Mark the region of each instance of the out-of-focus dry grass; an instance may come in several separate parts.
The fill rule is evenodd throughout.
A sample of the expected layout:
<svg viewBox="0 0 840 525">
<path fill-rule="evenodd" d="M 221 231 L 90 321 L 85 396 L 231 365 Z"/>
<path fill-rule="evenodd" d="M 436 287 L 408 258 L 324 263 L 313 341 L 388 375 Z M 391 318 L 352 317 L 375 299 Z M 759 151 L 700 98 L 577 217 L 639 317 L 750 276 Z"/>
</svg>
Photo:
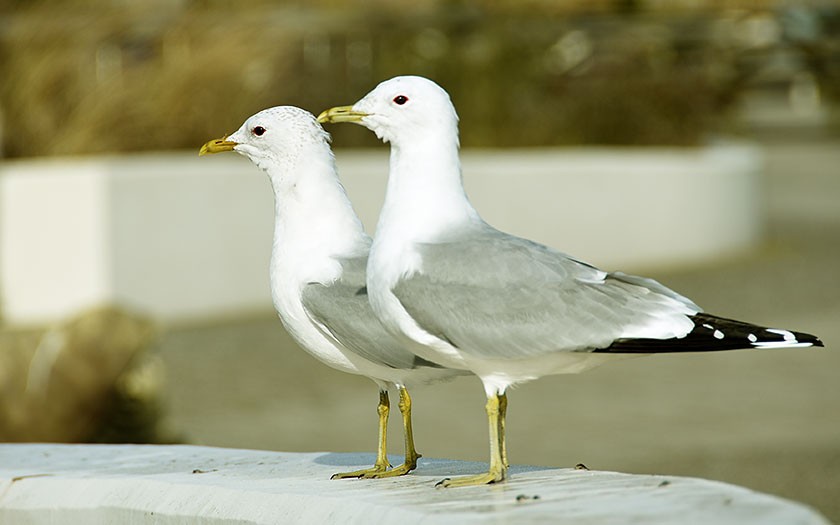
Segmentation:
<svg viewBox="0 0 840 525">
<path fill-rule="evenodd" d="M 4 81 L 2 95 L 5 118 L 5 149 L 10 156 L 177 148 L 201 143 L 207 137 L 232 128 L 235 123 L 259 107 L 270 105 L 283 98 L 283 90 L 272 89 L 272 77 L 281 78 L 295 61 L 286 56 L 289 47 L 281 31 L 269 39 L 256 38 L 246 28 L 251 27 L 257 35 L 270 30 L 265 20 L 249 16 L 238 17 L 239 32 L 226 30 L 222 11 L 209 16 L 187 10 L 179 13 L 129 12 L 115 10 L 96 13 L 70 11 L 49 20 L 35 10 L 14 21 L 4 43 Z M 260 62 L 266 70 L 249 78 L 243 74 Z"/>
<path fill-rule="evenodd" d="M 758 67 L 754 59 L 780 43 L 752 41 L 744 36 L 757 20 L 772 24 L 775 15 L 769 11 L 673 10 L 646 8 L 647 3 L 598 2 L 589 6 L 570 4 L 563 10 L 549 2 L 533 2 L 521 7 L 508 3 L 493 7 L 468 3 L 422 2 L 414 4 L 317 2 L 304 4 L 263 2 L 235 4 L 207 1 L 130 3 L 54 1 L 17 4 L 17 9 L 6 9 L 0 29 L 0 108 L 3 121 L 2 151 L 8 157 L 197 147 L 209 138 L 234 129 L 248 116 L 271 105 L 292 104 L 317 112 L 329 106 L 354 102 L 381 80 L 399 74 L 413 73 L 433 77 L 450 91 L 462 117 L 462 137 L 465 146 L 511 146 L 595 143 L 606 144 L 691 144 L 724 125 L 727 112 Z M 358 130 L 335 128 L 336 142 L 345 146 L 372 145 L 376 139 Z"/>
</svg>

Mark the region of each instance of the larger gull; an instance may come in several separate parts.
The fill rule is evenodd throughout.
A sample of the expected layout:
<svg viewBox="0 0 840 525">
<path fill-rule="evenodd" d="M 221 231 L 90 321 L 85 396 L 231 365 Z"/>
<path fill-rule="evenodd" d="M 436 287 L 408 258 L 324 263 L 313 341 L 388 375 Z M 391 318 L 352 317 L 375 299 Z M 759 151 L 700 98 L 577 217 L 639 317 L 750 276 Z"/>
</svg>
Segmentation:
<svg viewBox="0 0 840 525">
<path fill-rule="evenodd" d="M 386 194 L 368 264 L 367 287 L 375 314 L 418 355 L 449 367 L 466 369 L 478 375 L 485 388 L 490 436 L 490 464 L 488 473 L 441 481 L 440 486 L 466 486 L 498 482 L 506 478 L 508 466 L 505 442 L 506 391 L 508 387 L 551 374 L 578 373 L 622 355 L 759 348 L 823 346 L 816 336 L 763 327 L 706 314 L 690 300 L 651 279 L 619 273 L 607 273 L 553 249 L 494 229 L 482 220 L 463 190 L 459 157 L 458 118 L 447 92 L 426 78 L 407 76 L 384 81 L 353 106 L 331 108 L 319 115 L 320 122 L 352 122 L 362 124 L 391 145 L 390 170 Z"/>
<path fill-rule="evenodd" d="M 336 474 L 333 478 L 380 478 L 406 474 L 415 468 L 419 457 L 414 446 L 411 419 L 411 399 L 405 385 L 425 383 L 466 372 L 447 369 L 417 356 L 407 350 L 384 329 L 371 310 L 365 290 L 365 269 L 371 241 L 354 211 L 338 178 L 327 134 L 312 114 L 293 106 L 280 106 L 264 110 L 252 116 L 232 135 L 207 142 L 201 149 L 200 154 L 234 151 L 247 157 L 267 174 L 275 194 L 275 225 L 270 267 L 270 282 L 273 301 L 280 318 L 290 334 L 306 351 L 333 368 L 371 378 L 379 386 L 379 441 L 377 458 L 372 468 Z M 397 387 L 405 435 L 405 462 L 390 470 L 386 454 L 386 436 L 389 408 L 388 387 Z"/>
</svg>

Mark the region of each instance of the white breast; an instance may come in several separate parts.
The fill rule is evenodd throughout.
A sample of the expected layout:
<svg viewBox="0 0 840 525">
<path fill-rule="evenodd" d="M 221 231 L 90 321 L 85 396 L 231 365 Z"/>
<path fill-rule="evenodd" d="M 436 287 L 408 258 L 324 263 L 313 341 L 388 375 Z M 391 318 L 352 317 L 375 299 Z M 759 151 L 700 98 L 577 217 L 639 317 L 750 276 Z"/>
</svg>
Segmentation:
<svg viewBox="0 0 840 525">
<path fill-rule="evenodd" d="M 270 273 L 272 299 L 276 310 L 287 331 L 303 349 L 326 364 L 341 371 L 353 373 L 361 373 L 360 367 L 353 362 L 348 352 L 326 337 L 311 320 L 305 311 L 302 303 L 301 292 L 304 285 L 309 282 L 329 282 L 337 277 L 340 269 L 336 263 L 332 269 L 327 266 L 320 268 L 311 268 L 305 274 L 299 273 L 285 261 L 273 256 Z"/>
</svg>

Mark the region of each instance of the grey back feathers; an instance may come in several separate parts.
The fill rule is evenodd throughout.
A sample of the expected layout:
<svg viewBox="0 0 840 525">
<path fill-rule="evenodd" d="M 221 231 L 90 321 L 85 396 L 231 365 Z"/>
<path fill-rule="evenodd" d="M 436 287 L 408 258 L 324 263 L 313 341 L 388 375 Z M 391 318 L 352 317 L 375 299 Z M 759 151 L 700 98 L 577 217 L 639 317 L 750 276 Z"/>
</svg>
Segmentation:
<svg viewBox="0 0 840 525">
<path fill-rule="evenodd" d="M 621 274 L 608 274 L 545 246 L 500 232 L 482 224 L 478 231 L 472 228 L 441 243 L 416 245 L 423 262 L 418 272 L 398 281 L 393 292 L 407 311 L 423 329 L 447 341 L 466 354 L 481 358 L 510 359 L 533 357 L 559 351 L 590 351 L 607 347 L 616 339 L 646 333 L 658 338 L 682 336 L 691 331 L 693 324 L 687 317 L 700 311 L 698 306 L 653 280 Z"/>
</svg>

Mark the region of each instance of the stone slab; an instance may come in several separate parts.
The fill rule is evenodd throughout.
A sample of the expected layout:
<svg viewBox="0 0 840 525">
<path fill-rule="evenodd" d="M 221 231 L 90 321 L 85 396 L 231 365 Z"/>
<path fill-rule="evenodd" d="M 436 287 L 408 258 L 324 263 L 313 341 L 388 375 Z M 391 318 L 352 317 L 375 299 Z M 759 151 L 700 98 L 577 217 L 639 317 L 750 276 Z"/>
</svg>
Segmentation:
<svg viewBox="0 0 840 525">
<path fill-rule="evenodd" d="M 495 523 L 614 524 L 622 523 L 827 524 L 827 520 L 806 506 L 724 483 L 691 478 L 534 467 L 512 467 L 513 478 L 502 484 L 458 489 L 435 489 L 435 483 L 443 477 L 480 472 L 485 464 L 423 458 L 416 473 L 401 478 L 378 480 L 329 480 L 332 473 L 368 466 L 374 461 L 371 454 L 289 453 L 188 446 L 0 444 L 0 523 L 61 525 L 66 524 L 146 523 L 169 524 L 388 523 L 485 524 Z"/>
</svg>

